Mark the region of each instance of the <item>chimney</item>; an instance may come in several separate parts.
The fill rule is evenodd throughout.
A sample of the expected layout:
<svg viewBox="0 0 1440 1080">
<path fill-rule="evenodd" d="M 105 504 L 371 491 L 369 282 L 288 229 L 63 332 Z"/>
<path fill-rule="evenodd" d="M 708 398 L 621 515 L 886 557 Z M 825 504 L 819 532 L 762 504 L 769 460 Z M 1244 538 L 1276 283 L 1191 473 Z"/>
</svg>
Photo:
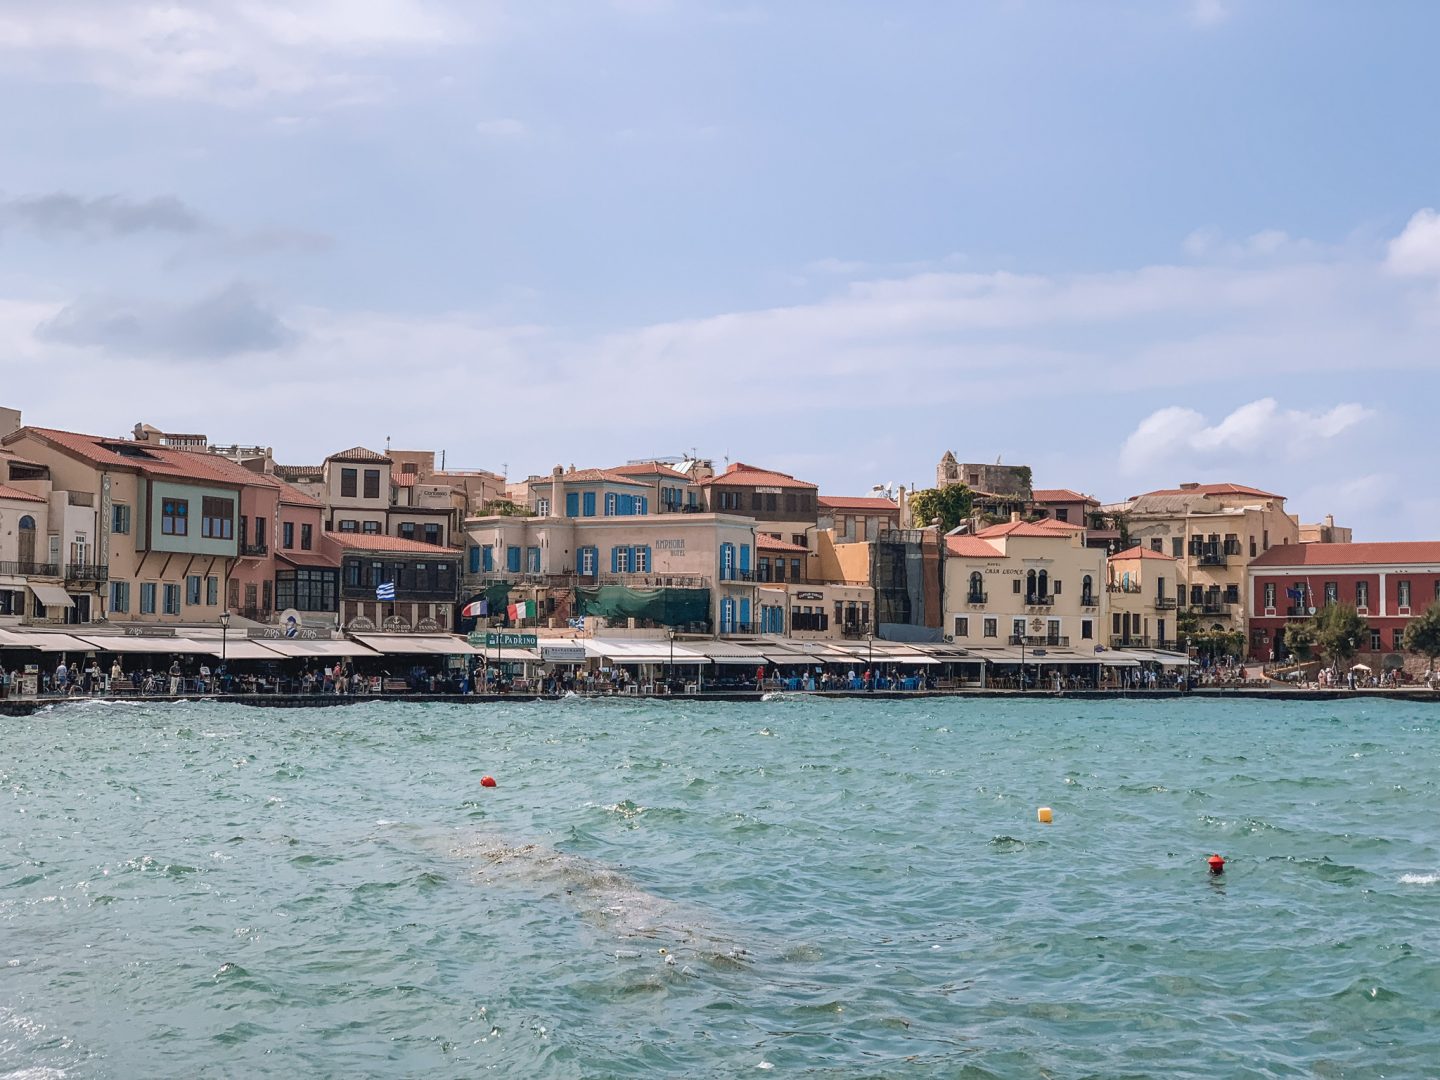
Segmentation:
<svg viewBox="0 0 1440 1080">
<path fill-rule="evenodd" d="M 1325 518 L 1325 524 L 1327 528 L 1334 528 L 1334 519 L 1333 514 L 1327 514 Z"/>
<path fill-rule="evenodd" d="M 1010 515 L 1010 522 L 1013 524 L 1021 522 L 1021 514 L 1017 511 L 1012 511 Z"/>
<path fill-rule="evenodd" d="M 557 464 L 552 470 L 551 479 L 552 478 L 549 506 L 549 517 L 556 518 L 563 516 L 561 508 L 562 498 L 561 482 L 564 474 L 561 466 Z"/>
<path fill-rule="evenodd" d="M 1198 482 L 1187 482 L 1179 484 L 1179 489 L 1185 491 L 1195 490 L 1200 486 Z"/>
</svg>

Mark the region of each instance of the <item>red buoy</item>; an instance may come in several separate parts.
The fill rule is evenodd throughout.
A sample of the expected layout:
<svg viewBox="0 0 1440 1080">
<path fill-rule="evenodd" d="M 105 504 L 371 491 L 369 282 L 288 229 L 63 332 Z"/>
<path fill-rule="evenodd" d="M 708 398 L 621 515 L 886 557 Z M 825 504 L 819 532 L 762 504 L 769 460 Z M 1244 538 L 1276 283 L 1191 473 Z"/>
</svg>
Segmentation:
<svg viewBox="0 0 1440 1080">
<path fill-rule="evenodd" d="M 481 786 L 489 788 L 493 788 L 497 786 L 496 780 L 491 776 L 487 775 L 481 778 Z"/>
<path fill-rule="evenodd" d="M 1210 873 L 1216 875 L 1224 873 L 1225 863 L 1224 858 L 1217 854 L 1212 854 L 1207 861 Z"/>
</svg>

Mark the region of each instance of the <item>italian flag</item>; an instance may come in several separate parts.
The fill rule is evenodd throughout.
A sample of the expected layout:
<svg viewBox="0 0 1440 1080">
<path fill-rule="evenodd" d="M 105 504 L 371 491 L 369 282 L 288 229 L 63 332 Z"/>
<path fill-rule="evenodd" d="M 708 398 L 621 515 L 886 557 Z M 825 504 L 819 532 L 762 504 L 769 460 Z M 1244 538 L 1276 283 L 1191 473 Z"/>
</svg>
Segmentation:
<svg viewBox="0 0 1440 1080">
<path fill-rule="evenodd" d="M 516 620 L 528 618 L 534 618 L 536 614 L 536 603 L 533 601 L 520 601 L 515 603 L 510 604 L 508 608 L 508 614 L 510 618 Z"/>
</svg>

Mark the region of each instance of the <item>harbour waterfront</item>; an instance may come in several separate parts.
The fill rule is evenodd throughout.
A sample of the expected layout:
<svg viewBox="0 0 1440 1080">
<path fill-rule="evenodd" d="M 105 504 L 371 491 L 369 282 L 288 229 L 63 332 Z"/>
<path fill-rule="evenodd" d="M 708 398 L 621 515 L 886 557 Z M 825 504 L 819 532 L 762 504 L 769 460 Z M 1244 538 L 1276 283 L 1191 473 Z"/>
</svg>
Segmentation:
<svg viewBox="0 0 1440 1080">
<path fill-rule="evenodd" d="M 59 1077 L 373 1075 L 649 1076 L 808 1075 L 812 1076 L 1424 1076 L 1440 1058 L 1440 845 L 1434 829 L 1440 720 L 1430 707 L 1402 701 L 1185 701 L 950 699 L 880 702 L 814 698 L 738 704 L 687 699 L 462 705 L 379 702 L 342 709 L 254 710 L 227 703 L 88 702 L 6 720 L 0 771 L 0 912 L 7 968 L 0 989 L 0 1075 Z M 1205 872 L 1211 851 L 1229 860 L 1223 878 Z M 1039 805 L 1054 808 L 1054 825 L 1036 823 Z"/>
</svg>

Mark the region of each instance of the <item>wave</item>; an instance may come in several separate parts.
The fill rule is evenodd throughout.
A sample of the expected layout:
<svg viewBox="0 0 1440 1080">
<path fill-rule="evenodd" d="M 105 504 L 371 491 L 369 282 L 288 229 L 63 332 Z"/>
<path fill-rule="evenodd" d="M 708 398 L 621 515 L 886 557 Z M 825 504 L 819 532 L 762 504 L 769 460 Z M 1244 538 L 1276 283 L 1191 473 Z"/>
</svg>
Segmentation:
<svg viewBox="0 0 1440 1080">
<path fill-rule="evenodd" d="M 1432 885 L 1440 883 L 1440 873 L 1432 873 L 1427 874 L 1409 873 L 1403 874 L 1399 879 L 1399 883 L 1403 884 L 1422 885 Z"/>
</svg>

